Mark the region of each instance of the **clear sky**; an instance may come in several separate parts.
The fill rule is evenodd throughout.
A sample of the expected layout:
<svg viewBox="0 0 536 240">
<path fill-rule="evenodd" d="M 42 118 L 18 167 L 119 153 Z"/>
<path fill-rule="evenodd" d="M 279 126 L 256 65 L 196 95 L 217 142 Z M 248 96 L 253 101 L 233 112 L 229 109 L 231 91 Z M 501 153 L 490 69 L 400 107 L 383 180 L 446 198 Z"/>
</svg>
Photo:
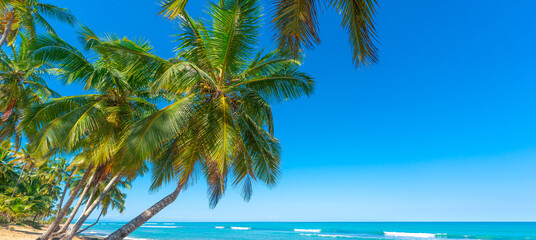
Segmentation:
<svg viewBox="0 0 536 240">
<path fill-rule="evenodd" d="M 204 179 L 180 195 L 177 201 L 157 215 L 152 221 L 536 221 L 536 59 L 536 1 L 445 1 L 379 0 L 380 4 L 376 18 L 381 59 L 378 64 L 359 69 L 353 68 L 346 34 L 340 27 L 340 17 L 333 11 L 324 11 L 320 16 L 321 45 L 312 51 L 307 51 L 303 69 L 317 80 L 316 94 L 311 97 L 274 106 L 276 134 L 283 144 L 283 168 L 279 183 L 273 190 L 257 183 L 250 203 L 243 202 L 236 191 L 230 189 L 215 209 L 209 209 Z M 90 1 L 54 1 L 54 3 L 71 9 L 80 21 L 101 34 L 112 33 L 133 38 L 141 37 L 150 41 L 161 57 L 172 57 L 173 35 L 179 33 L 174 24 L 157 16 L 158 9 L 157 0 L 94 0 Z M 174 190 L 174 186 L 168 186 L 155 193 L 149 193 L 150 175 L 135 181 L 127 199 L 126 210 L 123 216 L 113 212 L 103 219 L 109 221 L 129 220 Z M 51 86 L 65 96 L 83 93 L 79 86 L 63 86 L 51 81 Z M 207 1 L 191 0 L 187 8 L 192 16 L 202 16 Z M 59 35 L 74 43 L 74 29 L 56 24 Z M 263 45 L 271 45 L 272 34 L 268 19 L 264 19 Z M 264 1 L 265 10 L 269 10 L 271 5 Z"/>
</svg>

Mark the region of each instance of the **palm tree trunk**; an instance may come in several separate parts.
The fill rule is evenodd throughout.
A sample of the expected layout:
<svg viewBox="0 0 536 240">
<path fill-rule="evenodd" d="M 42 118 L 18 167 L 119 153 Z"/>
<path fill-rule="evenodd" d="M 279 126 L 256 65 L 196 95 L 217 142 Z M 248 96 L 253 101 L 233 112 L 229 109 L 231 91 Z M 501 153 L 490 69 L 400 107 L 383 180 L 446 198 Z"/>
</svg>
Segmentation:
<svg viewBox="0 0 536 240">
<path fill-rule="evenodd" d="M 18 186 L 23 175 L 24 171 L 26 168 L 28 164 L 29 163 L 25 163 L 24 168 L 22 169 L 16 184 L 12 193 L 11 197 L 13 198 L 16 192 Z"/>
<path fill-rule="evenodd" d="M 95 171 L 89 180 L 86 186 L 82 192 L 77 203 L 75 207 L 69 216 L 69 217 L 62 227 L 51 236 L 55 237 L 58 236 L 66 232 L 68 228 L 75 216 L 80 207 L 84 201 L 84 198 L 96 179 L 96 177 L 97 171 Z M 87 203 L 88 205 L 89 203 L 89 199 Z"/>
<path fill-rule="evenodd" d="M 62 203 L 63 205 L 64 198 L 68 189 L 69 189 L 70 183 L 75 172 L 76 172 L 77 168 L 70 173 L 70 174 L 65 186 L 64 185 L 64 189 L 58 205 L 57 208 L 58 209 L 56 215 L 61 211 Z"/>
<path fill-rule="evenodd" d="M 91 213 L 97 206 L 100 202 L 106 195 L 117 182 L 120 178 L 122 174 L 118 173 L 112 179 L 103 190 L 97 198 L 86 211 L 82 213 L 78 220 L 75 224 L 68 232 L 63 239 L 70 240 L 74 237 L 76 233 L 87 219 Z"/>
<path fill-rule="evenodd" d="M 89 203 L 92 203 L 92 200 L 94 196 L 98 189 L 97 190 L 97 186 L 101 183 L 96 183 L 94 188 L 93 189 L 93 190 L 88 198 L 87 202 L 82 212 L 86 212 L 91 204 Z"/>
<path fill-rule="evenodd" d="M 83 229 L 77 232 L 76 235 L 77 235 L 86 230 L 97 224 L 105 209 L 103 208 L 100 213 L 97 219 L 94 223 Z"/>
<path fill-rule="evenodd" d="M 15 13 L 13 9 L 11 11 L 11 16 L 7 23 L 2 36 L 0 39 L 0 49 L 3 46 L 6 41 L 10 31 L 15 18 Z"/>
<path fill-rule="evenodd" d="M 70 196 L 63 209 L 56 216 L 56 218 L 46 231 L 36 240 L 48 240 L 48 239 L 52 233 L 58 226 L 61 222 L 61 221 L 66 214 L 69 209 L 70 206 L 77 196 L 79 191 L 85 183 L 90 173 L 93 168 L 93 165 L 90 165 L 87 169 L 82 178 L 75 189 L 72 191 Z"/>
<path fill-rule="evenodd" d="M 108 236 L 105 240 L 114 240 L 123 239 L 158 213 L 163 209 L 175 201 L 182 188 L 183 184 L 178 184 L 174 192 L 165 197 L 155 204 L 139 215 L 128 223 L 123 226 Z"/>
<path fill-rule="evenodd" d="M 35 225 L 35 222 L 39 214 L 36 212 L 32 220 L 32 221 Z"/>
</svg>

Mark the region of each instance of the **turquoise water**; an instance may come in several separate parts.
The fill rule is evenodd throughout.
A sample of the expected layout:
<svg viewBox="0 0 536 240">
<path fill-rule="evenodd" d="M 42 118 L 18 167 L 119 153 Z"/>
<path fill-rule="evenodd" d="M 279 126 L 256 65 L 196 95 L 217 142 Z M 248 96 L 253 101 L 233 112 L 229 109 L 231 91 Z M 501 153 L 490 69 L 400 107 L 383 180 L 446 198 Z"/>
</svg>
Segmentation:
<svg viewBox="0 0 536 240">
<path fill-rule="evenodd" d="M 211 240 L 215 239 L 234 240 L 264 240 L 268 239 L 281 240 L 313 240 L 338 238 L 339 239 L 362 239 L 371 240 L 375 239 L 394 240 L 400 239 L 404 240 L 415 239 L 425 240 L 434 238 L 453 239 L 489 239 L 493 240 L 512 239 L 536 240 L 536 222 L 508 222 L 504 223 L 496 222 L 424 222 L 420 223 L 414 222 L 398 222 L 394 223 L 384 222 L 324 222 L 308 223 L 300 222 L 271 222 L 263 223 L 259 222 L 205 223 L 160 222 L 158 223 L 147 223 L 130 235 L 129 239 L 166 239 Z M 86 231 L 86 235 L 103 235 L 113 232 L 125 223 L 108 222 L 98 224 Z"/>
</svg>

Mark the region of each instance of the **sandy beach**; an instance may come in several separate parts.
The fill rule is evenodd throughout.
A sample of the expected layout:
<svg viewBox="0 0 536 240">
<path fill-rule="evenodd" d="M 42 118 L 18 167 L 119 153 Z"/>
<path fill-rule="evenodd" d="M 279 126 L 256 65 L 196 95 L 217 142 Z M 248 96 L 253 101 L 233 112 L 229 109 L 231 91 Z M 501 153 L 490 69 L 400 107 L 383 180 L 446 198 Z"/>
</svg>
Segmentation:
<svg viewBox="0 0 536 240">
<path fill-rule="evenodd" d="M 46 231 L 46 227 L 42 227 L 41 229 L 36 229 L 29 226 L 11 225 L 5 226 L 7 225 L 2 225 L 0 228 L 0 240 L 35 240 L 45 229 Z M 87 238 L 80 237 L 76 237 L 73 239 L 80 240 L 87 240 Z"/>
</svg>

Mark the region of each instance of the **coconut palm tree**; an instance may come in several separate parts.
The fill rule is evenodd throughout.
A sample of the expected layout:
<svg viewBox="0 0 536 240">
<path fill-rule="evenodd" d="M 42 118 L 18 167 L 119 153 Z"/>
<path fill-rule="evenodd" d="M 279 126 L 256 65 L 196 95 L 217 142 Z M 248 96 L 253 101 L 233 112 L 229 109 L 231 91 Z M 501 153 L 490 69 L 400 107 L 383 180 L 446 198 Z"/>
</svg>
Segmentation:
<svg viewBox="0 0 536 240">
<path fill-rule="evenodd" d="M 85 176 L 90 176 L 88 183 L 84 177 L 82 183 L 85 187 L 82 193 L 87 193 L 94 184 L 99 184 L 110 175 L 110 180 L 94 202 L 89 202 L 76 224 L 79 228 L 111 188 L 123 177 L 132 178 L 143 168 L 143 164 L 135 166 L 120 166 L 121 158 L 120 154 L 116 154 L 123 136 L 131 123 L 155 111 L 156 107 L 153 101 L 158 100 L 158 95 L 152 96 L 149 91 L 149 83 L 154 72 L 153 67 L 138 60 L 140 57 L 115 51 L 109 45 L 129 47 L 133 51 L 142 55 L 151 53 L 152 47 L 146 42 L 140 41 L 136 42 L 112 36 L 101 39 L 87 27 L 82 27 L 80 34 L 84 48 L 95 58 L 88 59 L 78 50 L 53 34 L 47 34 L 37 37 L 34 56 L 44 62 L 49 62 L 58 67 L 58 74 L 65 84 L 77 83 L 83 85 L 84 89 L 95 93 L 54 99 L 36 106 L 26 113 L 23 123 L 25 132 L 34 135 L 32 142 L 37 153 L 46 154 L 58 152 L 79 154 L 83 160 L 80 164 L 81 168 L 86 168 Z M 72 191 L 71 197 L 53 223 L 40 239 L 47 239 L 67 212 L 68 208 L 81 188 L 76 189 Z M 72 228 L 64 238 L 71 239 L 78 229 Z"/>
<path fill-rule="evenodd" d="M 76 232 L 77 235 L 84 231 L 92 227 L 97 224 L 101 216 L 106 216 L 109 209 L 116 210 L 122 214 L 125 209 L 125 202 L 126 194 L 121 191 L 121 189 L 130 189 L 131 184 L 129 180 L 121 180 L 116 184 L 112 188 L 101 201 L 100 206 L 101 210 L 99 215 L 96 221 L 85 228 Z M 102 192 L 103 189 L 101 184 L 101 187 L 96 191 Z"/>
<path fill-rule="evenodd" d="M 18 150 L 17 149 L 13 150 L 13 159 L 11 162 L 16 165 L 22 166 L 22 167 L 20 171 L 19 177 L 15 185 L 14 189 L 12 193 L 12 198 L 15 194 L 18 186 L 22 178 L 26 173 L 25 171 L 28 170 L 28 174 L 27 172 L 28 177 L 30 177 L 34 169 L 44 163 L 46 162 L 42 160 L 41 161 L 37 160 L 28 149 L 28 146 L 24 146 L 22 149 Z"/>
<path fill-rule="evenodd" d="M 16 171 L 12 163 L 13 157 L 11 150 L 11 145 L 9 141 L 5 141 L 0 144 L 0 193 L 4 193 L 7 188 L 9 187 L 9 183 L 17 181 L 19 179 L 19 175 Z"/>
<path fill-rule="evenodd" d="M 374 46 L 376 37 L 373 17 L 374 17 L 377 4 L 377 0 L 273 0 L 274 15 L 272 21 L 274 30 L 276 31 L 275 37 L 278 42 L 280 48 L 290 50 L 295 57 L 303 48 L 311 49 L 320 43 L 320 38 L 318 32 L 318 21 L 317 14 L 318 10 L 321 5 L 335 9 L 342 17 L 341 26 L 348 32 L 348 36 L 353 52 L 353 60 L 357 67 L 362 64 L 375 63 L 378 59 L 377 48 Z M 161 0 L 162 8 L 161 15 L 170 19 L 175 19 L 184 14 L 184 8 L 189 0 Z"/>
<path fill-rule="evenodd" d="M 2 0 L 0 3 L 0 11 L 2 12 L 2 16 L 0 19 L 0 31 L 2 34 L 0 38 L 0 47 L 6 43 L 13 44 L 15 41 L 19 32 L 23 30 L 32 37 L 36 36 L 36 30 L 38 26 L 50 32 L 54 32 L 51 24 L 45 19 L 49 18 L 72 25 L 77 21 L 68 9 L 63 8 L 53 5 L 34 0 Z"/>
<path fill-rule="evenodd" d="M 232 179 L 233 186 L 239 186 L 243 197 L 247 200 L 251 197 L 252 183 L 257 180 L 273 187 L 279 174 L 280 154 L 279 141 L 275 138 L 270 104 L 284 101 L 312 94 L 314 81 L 307 75 L 298 70 L 299 64 L 291 55 L 281 51 L 255 51 L 258 42 L 261 12 L 256 0 L 227 0 L 210 6 L 208 13 L 211 18 L 207 25 L 202 21 L 195 21 L 184 13 L 180 23 L 183 31 L 178 40 L 179 44 L 177 58 L 166 61 L 152 57 L 160 66 L 161 72 L 154 86 L 155 91 L 166 91 L 176 95 L 177 101 L 134 124 L 124 142 L 123 150 L 132 164 L 145 159 L 151 160 L 153 165 L 153 190 L 170 181 L 176 181 L 177 186 L 175 190 L 118 230 L 110 235 L 106 239 L 122 239 L 174 201 L 182 189 L 192 182 L 194 173 L 198 170 L 202 171 L 209 184 L 210 207 L 214 207 L 225 192 L 227 180 Z"/>
<path fill-rule="evenodd" d="M 48 159 L 38 166 L 34 167 L 31 171 L 24 173 L 24 178 L 10 179 L 1 183 L 9 188 L 2 187 L 0 194 L 0 207 L 9 217 L 8 221 L 12 221 L 25 222 L 30 221 L 35 224 L 39 216 L 47 217 L 52 211 L 54 206 L 53 202 L 58 199 L 61 190 L 57 185 L 61 177 L 56 174 L 53 169 L 57 162 L 62 162 L 55 159 Z M 23 168 L 20 168 L 19 174 L 23 174 Z M 17 190 L 15 195 L 15 186 Z"/>
<path fill-rule="evenodd" d="M 44 102 L 50 97 L 58 97 L 59 95 L 47 86 L 45 79 L 50 73 L 50 66 L 44 62 L 38 61 L 32 58 L 31 40 L 21 33 L 20 45 L 12 45 L 9 54 L 0 49 L 0 112 L 2 112 L 0 122 L 0 141 L 15 137 L 16 149 L 19 147 L 22 139 L 22 132 L 19 124 L 24 110 L 28 109 L 31 105 Z"/>
</svg>

